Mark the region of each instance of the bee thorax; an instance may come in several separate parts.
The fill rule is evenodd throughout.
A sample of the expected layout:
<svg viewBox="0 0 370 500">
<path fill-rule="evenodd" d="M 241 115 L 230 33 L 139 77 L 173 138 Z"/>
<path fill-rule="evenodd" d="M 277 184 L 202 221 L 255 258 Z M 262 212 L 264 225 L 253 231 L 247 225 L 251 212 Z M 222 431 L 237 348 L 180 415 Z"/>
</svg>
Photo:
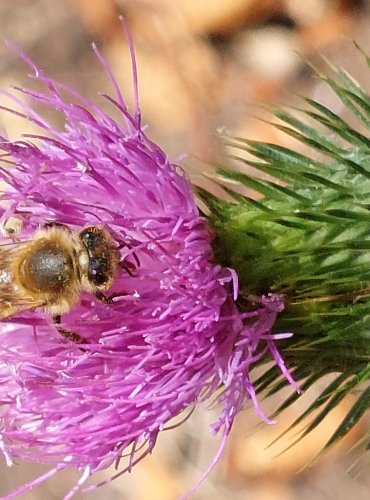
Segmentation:
<svg viewBox="0 0 370 500">
<path fill-rule="evenodd" d="M 39 242 L 37 248 L 32 252 L 27 253 L 20 263 L 19 272 L 19 280 L 23 287 L 33 292 L 57 294 L 61 293 L 74 277 L 74 269 L 72 257 L 67 250 L 59 245 L 53 244 L 52 241 L 45 240 L 44 242 Z"/>
</svg>

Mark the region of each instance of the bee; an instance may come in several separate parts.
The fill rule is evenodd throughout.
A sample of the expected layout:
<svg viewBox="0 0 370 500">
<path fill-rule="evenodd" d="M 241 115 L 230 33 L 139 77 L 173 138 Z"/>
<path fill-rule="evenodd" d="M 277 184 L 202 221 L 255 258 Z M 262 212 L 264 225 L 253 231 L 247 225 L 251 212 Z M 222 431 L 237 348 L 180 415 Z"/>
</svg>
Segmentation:
<svg viewBox="0 0 370 500">
<path fill-rule="evenodd" d="M 50 315 L 57 325 L 61 323 L 61 316 L 78 304 L 82 292 L 89 292 L 105 303 L 112 303 L 112 296 L 106 297 L 103 292 L 107 291 L 115 281 L 120 267 L 130 272 L 126 264 L 120 261 L 119 247 L 106 229 L 96 226 L 88 227 L 80 231 L 76 231 L 63 224 L 49 223 L 38 229 L 29 241 L 14 243 L 0 246 L 0 321 L 26 310 L 40 310 Z M 57 328 L 61 335 L 74 342 L 86 342 L 79 335 L 58 326 Z"/>
</svg>

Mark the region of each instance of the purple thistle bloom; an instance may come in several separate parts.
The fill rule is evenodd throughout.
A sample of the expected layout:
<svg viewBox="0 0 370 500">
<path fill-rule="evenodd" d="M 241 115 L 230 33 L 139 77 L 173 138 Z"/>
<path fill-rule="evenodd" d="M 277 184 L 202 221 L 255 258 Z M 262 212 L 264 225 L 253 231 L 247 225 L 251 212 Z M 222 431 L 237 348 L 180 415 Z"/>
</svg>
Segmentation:
<svg viewBox="0 0 370 500">
<path fill-rule="evenodd" d="M 251 398 L 261 418 L 266 420 L 258 404 L 250 377 L 250 368 L 269 351 L 289 381 L 293 382 L 276 349 L 271 331 L 276 317 L 283 308 L 282 298 L 276 295 L 256 300 L 254 311 L 242 314 L 236 308 L 237 280 L 235 273 L 214 263 L 211 248 L 212 233 L 197 209 L 188 179 L 145 134 L 141 126 L 134 64 L 136 110 L 133 115 L 129 113 L 108 65 L 95 50 L 116 89 L 116 100 L 106 96 L 121 112 L 123 120 L 121 125 L 95 105 L 65 86 L 50 79 L 26 57 L 22 56 L 34 69 L 35 78 L 46 87 L 45 93 L 18 88 L 33 101 L 59 111 L 65 119 L 64 130 L 58 130 L 30 107 L 13 97 L 25 119 L 35 122 L 45 132 L 39 136 L 26 136 L 15 143 L 1 137 L 2 162 L 0 175 L 4 188 L 0 196 L 0 222 L 3 229 L 11 216 L 23 224 L 16 240 L 27 241 L 44 222 L 56 221 L 77 230 L 93 225 L 106 227 L 121 248 L 121 259 L 134 270 L 133 277 L 123 269 L 109 292 L 119 295 L 112 304 L 102 304 L 91 294 L 83 293 L 79 304 L 62 317 L 62 326 L 82 336 L 88 342 L 83 347 L 62 337 L 48 315 L 39 310 L 20 312 L 0 323 L 0 378 L 1 420 L 0 447 L 9 466 L 14 458 L 50 464 L 51 470 L 8 496 L 20 494 L 69 465 L 82 473 L 80 482 L 65 498 L 70 498 L 92 474 L 113 464 L 119 465 L 122 455 L 128 458 L 116 476 L 130 469 L 153 449 L 159 432 L 175 417 L 185 410 L 212 398 L 219 404 L 220 414 L 212 429 L 227 436 L 235 418 Z M 4 232 L 2 244 L 14 241 Z"/>
</svg>

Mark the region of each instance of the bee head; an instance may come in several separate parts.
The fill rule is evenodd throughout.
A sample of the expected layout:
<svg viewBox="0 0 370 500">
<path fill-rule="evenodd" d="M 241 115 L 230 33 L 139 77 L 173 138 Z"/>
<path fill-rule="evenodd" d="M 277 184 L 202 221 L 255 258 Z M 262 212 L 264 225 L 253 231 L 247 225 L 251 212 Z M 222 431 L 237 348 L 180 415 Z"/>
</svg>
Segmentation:
<svg viewBox="0 0 370 500">
<path fill-rule="evenodd" d="M 115 247 L 114 241 L 110 235 L 105 229 L 96 226 L 92 226 L 85 229 L 79 233 L 79 237 L 86 252 L 88 259 L 87 266 L 87 278 L 90 284 L 94 288 L 104 290 L 110 286 L 116 274 L 120 258 L 118 250 Z"/>
</svg>

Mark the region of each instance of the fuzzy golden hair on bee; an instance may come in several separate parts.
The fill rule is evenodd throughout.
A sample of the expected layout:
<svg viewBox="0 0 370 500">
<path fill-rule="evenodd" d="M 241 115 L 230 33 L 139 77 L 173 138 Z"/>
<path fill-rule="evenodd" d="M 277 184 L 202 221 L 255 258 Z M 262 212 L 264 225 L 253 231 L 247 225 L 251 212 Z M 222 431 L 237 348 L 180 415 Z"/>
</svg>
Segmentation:
<svg viewBox="0 0 370 500">
<path fill-rule="evenodd" d="M 83 291 L 92 293 L 106 291 L 115 281 L 120 262 L 120 255 L 117 247 L 110 233 L 104 228 L 93 226 L 77 231 L 59 223 L 51 223 L 37 230 L 29 241 L 0 246 L 0 319 L 4 319 L 27 309 L 40 309 L 55 317 L 68 312 L 79 302 L 80 296 Z"/>
</svg>

